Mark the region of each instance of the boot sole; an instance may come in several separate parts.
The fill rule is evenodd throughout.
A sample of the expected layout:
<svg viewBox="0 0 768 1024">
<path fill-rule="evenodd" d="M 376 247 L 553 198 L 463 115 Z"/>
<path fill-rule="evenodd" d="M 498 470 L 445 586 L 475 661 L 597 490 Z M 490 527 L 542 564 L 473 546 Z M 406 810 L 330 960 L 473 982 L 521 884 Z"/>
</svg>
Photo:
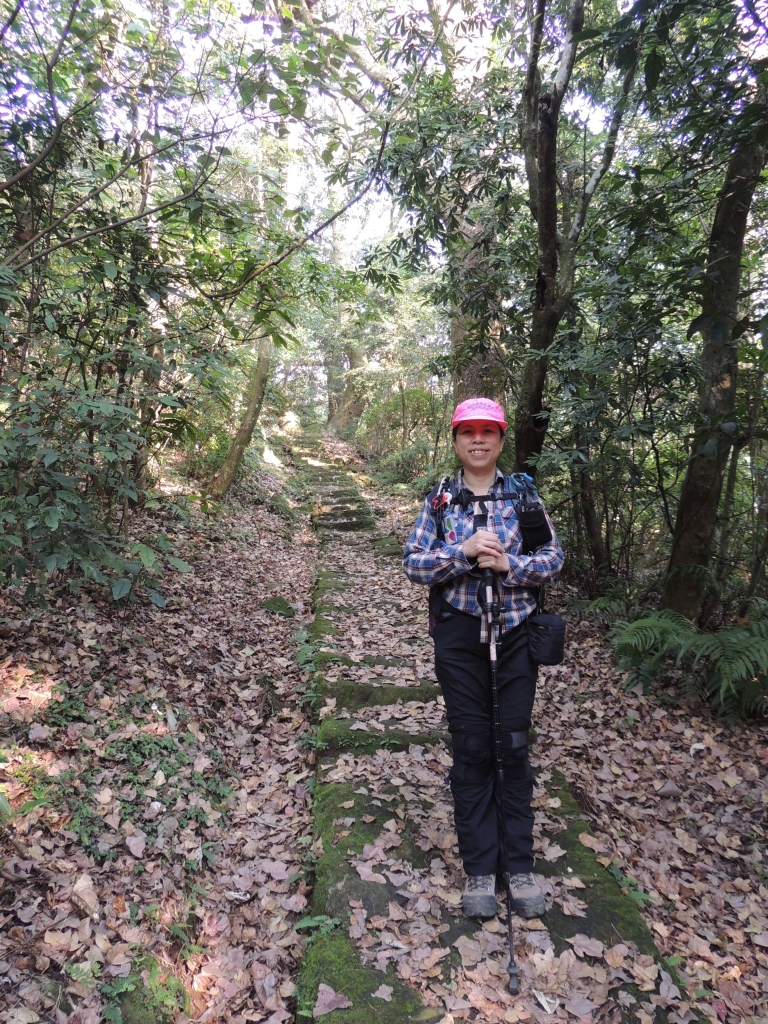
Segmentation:
<svg viewBox="0 0 768 1024">
<path fill-rule="evenodd" d="M 527 901 L 519 900 L 513 898 L 512 902 L 514 911 L 518 916 L 528 919 L 540 917 L 544 915 L 546 911 L 546 904 L 543 895 L 540 899 Z"/>
<path fill-rule="evenodd" d="M 497 906 L 496 897 L 488 894 L 472 894 L 463 896 L 463 910 L 465 915 L 469 917 L 480 918 L 491 918 L 497 915 Z"/>
</svg>

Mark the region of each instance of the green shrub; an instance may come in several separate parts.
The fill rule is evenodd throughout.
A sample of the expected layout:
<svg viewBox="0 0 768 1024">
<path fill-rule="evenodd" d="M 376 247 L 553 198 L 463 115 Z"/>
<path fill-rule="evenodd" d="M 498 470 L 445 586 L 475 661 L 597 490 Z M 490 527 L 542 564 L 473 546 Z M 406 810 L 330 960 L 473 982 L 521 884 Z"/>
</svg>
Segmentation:
<svg viewBox="0 0 768 1024">
<path fill-rule="evenodd" d="M 629 622 L 621 622 L 614 627 L 612 645 L 617 655 L 620 668 L 629 671 L 624 685 L 629 688 L 641 683 L 645 689 L 656 680 L 670 660 L 686 669 L 686 689 L 691 698 L 705 700 L 731 721 L 764 714 L 768 708 L 768 620 L 761 607 L 755 606 L 753 617 L 745 621 L 723 627 L 713 633 L 702 633 L 685 617 L 667 610 L 649 613 Z"/>
</svg>

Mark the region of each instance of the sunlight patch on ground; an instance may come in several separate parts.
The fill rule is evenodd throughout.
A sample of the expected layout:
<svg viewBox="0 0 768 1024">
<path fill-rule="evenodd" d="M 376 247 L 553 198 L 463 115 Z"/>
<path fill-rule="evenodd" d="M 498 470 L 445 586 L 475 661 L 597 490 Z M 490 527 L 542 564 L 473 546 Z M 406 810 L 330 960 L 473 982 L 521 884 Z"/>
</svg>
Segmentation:
<svg viewBox="0 0 768 1024">
<path fill-rule="evenodd" d="M 302 460 L 309 465 L 322 468 L 326 468 L 330 465 L 328 463 L 310 457 L 302 456 Z"/>
<path fill-rule="evenodd" d="M 51 699 L 54 682 L 50 677 L 41 677 L 26 665 L 23 660 L 15 663 L 11 658 L 0 664 L 0 715 L 7 714 L 20 721 L 31 721 L 35 714 L 47 707 Z"/>
<path fill-rule="evenodd" d="M 282 468 L 285 465 L 269 446 L 265 446 L 263 454 L 263 460 L 266 464 Z"/>
</svg>

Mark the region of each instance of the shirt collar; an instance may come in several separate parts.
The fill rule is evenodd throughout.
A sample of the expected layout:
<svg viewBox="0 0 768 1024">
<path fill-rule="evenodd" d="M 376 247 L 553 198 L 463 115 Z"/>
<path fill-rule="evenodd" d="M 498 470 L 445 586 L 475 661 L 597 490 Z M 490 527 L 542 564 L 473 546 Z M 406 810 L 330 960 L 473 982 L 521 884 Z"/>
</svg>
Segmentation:
<svg viewBox="0 0 768 1024">
<path fill-rule="evenodd" d="M 497 464 L 496 469 L 496 476 L 490 490 L 493 490 L 497 488 L 500 482 L 503 484 L 505 478 L 504 474 Z M 464 472 L 462 467 L 458 473 L 456 482 L 457 484 L 457 494 L 464 488 Z"/>
</svg>

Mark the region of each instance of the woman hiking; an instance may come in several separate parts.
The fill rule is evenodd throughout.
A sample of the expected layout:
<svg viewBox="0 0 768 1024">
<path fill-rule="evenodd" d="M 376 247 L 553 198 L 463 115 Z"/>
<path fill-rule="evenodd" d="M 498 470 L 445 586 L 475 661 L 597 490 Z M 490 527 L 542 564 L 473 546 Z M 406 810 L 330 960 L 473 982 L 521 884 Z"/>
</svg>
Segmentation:
<svg viewBox="0 0 768 1024">
<path fill-rule="evenodd" d="M 510 876 L 510 893 L 516 914 L 536 918 L 545 911 L 545 899 L 533 871 L 533 775 L 527 754 L 538 667 L 529 655 L 527 618 L 537 609 L 538 587 L 557 578 L 565 557 L 548 519 L 550 540 L 530 554 L 522 553 L 526 548 L 510 486 L 526 488 L 534 495 L 531 479 L 520 474 L 506 479 L 497 466 L 507 426 L 502 408 L 488 398 L 476 398 L 458 404 L 452 420 L 454 449 L 462 467 L 453 481 L 446 480 L 429 494 L 405 548 L 403 567 L 411 582 L 431 585 L 430 605 L 436 675 L 444 697 L 455 762 L 449 774 L 460 853 L 467 878 L 463 896 L 464 913 L 482 918 L 496 915 L 496 876 L 506 868 Z M 499 809 L 494 798 L 493 752 L 487 626 L 481 603 L 480 584 L 483 569 L 492 569 L 495 575 L 501 609 L 501 641 L 498 656 L 498 683 L 504 776 L 508 865 L 500 865 Z"/>
</svg>

